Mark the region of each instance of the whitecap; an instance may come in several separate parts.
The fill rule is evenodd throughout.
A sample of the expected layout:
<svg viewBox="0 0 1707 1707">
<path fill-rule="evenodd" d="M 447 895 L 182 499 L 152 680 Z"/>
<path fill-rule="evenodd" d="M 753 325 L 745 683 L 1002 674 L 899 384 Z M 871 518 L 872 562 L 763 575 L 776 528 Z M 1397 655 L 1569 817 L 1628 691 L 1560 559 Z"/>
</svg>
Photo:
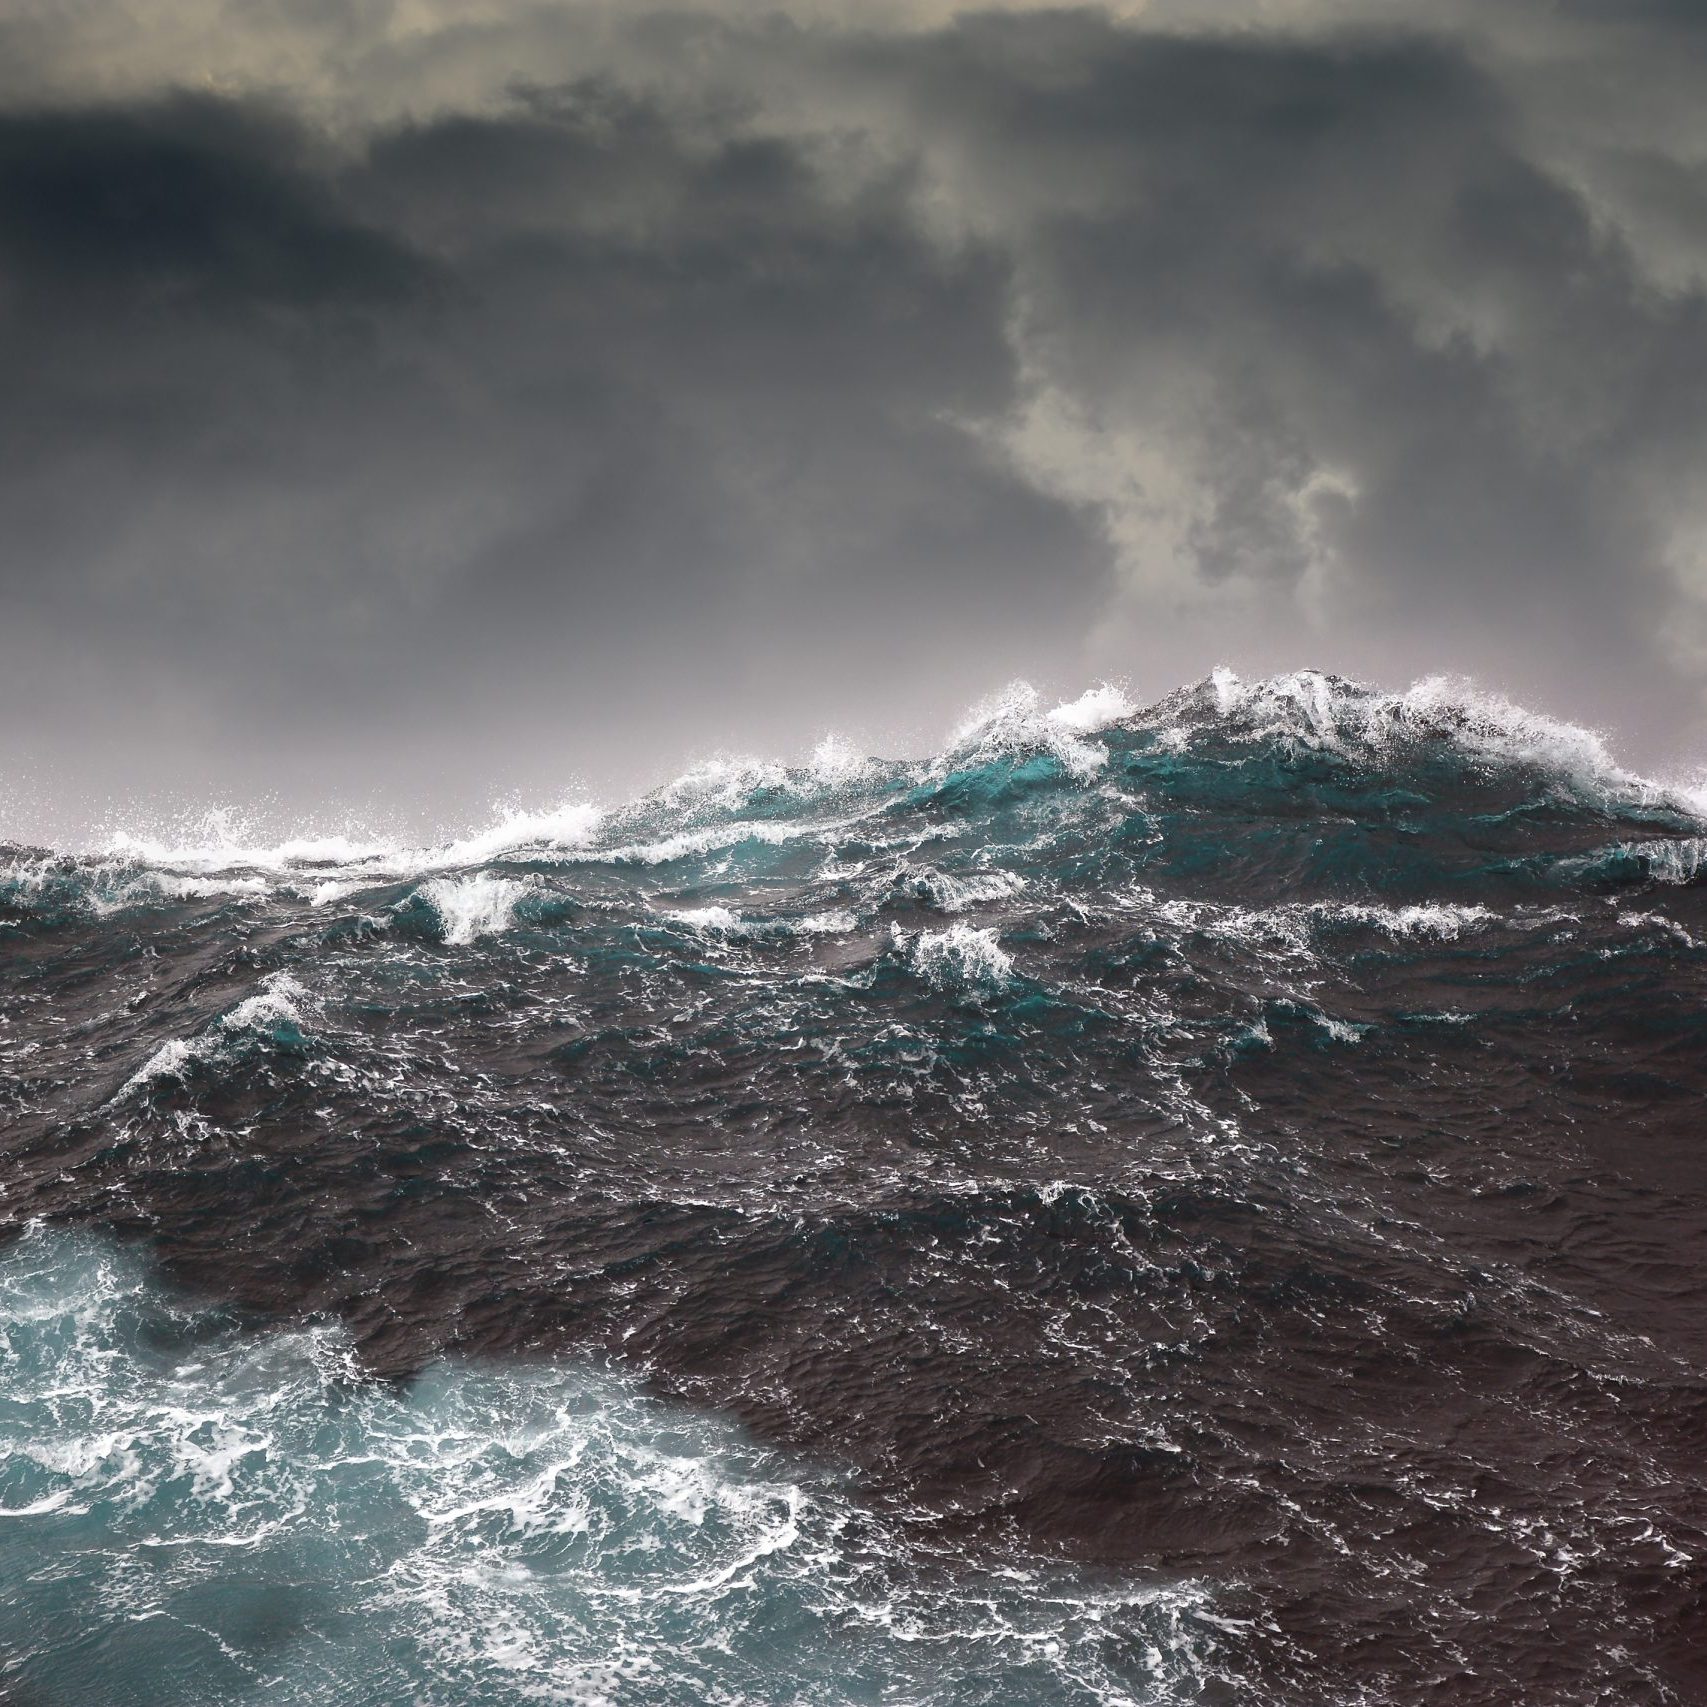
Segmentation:
<svg viewBox="0 0 1707 1707">
<path fill-rule="evenodd" d="M 1694 883 L 1707 869 L 1707 836 L 1672 839 L 1658 839 L 1621 843 L 1612 852 L 1641 860 L 1650 880 L 1667 886 L 1682 886 Z"/>
<path fill-rule="evenodd" d="M 974 709 L 953 733 L 948 751 L 936 762 L 939 769 L 1036 752 L 1052 757 L 1075 777 L 1086 779 L 1107 764 L 1107 748 L 1090 738 L 1133 714 L 1133 708 L 1122 691 L 1107 684 L 1089 690 L 1077 700 L 1044 710 L 1041 694 L 1030 684 L 1019 680 Z"/>
<path fill-rule="evenodd" d="M 309 992 L 289 973 L 271 973 L 256 991 L 219 1016 L 195 1039 L 168 1038 L 121 1086 L 118 1097 L 165 1077 L 183 1077 L 197 1062 L 215 1060 L 245 1033 L 277 1034 L 286 1029 L 300 1031 L 303 1021 L 302 1008 L 310 1002 Z"/>
<path fill-rule="evenodd" d="M 1470 761 L 1496 767 L 1531 766 L 1548 773 L 1591 801 L 1662 806 L 1698 817 L 1707 801 L 1705 790 L 1655 781 L 1624 768 L 1615 760 L 1604 733 L 1532 710 L 1461 677 L 1431 674 L 1399 693 L 1311 670 L 1289 672 L 1247 683 L 1228 667 L 1219 665 L 1204 684 L 1164 701 L 1149 714 L 1165 719 L 1202 705 L 1247 740 L 1290 740 L 1306 747 L 1383 757 L 1405 744 L 1425 740 L 1448 741 Z"/>
<path fill-rule="evenodd" d="M 709 936 L 733 938 L 802 937 L 837 934 L 857 928 L 857 916 L 849 910 L 828 910 L 795 918 L 748 918 L 723 905 L 709 905 L 705 907 L 667 910 L 663 916 L 690 929 Z"/>
<path fill-rule="evenodd" d="M 587 802 L 562 805 L 541 813 L 511 809 L 490 827 L 427 851 L 424 857 L 436 865 L 458 866 L 482 863 L 501 855 L 533 847 L 551 851 L 582 848 L 590 842 L 604 817 L 600 808 Z"/>
<path fill-rule="evenodd" d="M 1025 883 L 1017 874 L 1002 869 L 962 876 L 956 876 L 929 865 L 905 867 L 884 886 L 883 894 L 891 897 L 902 896 L 921 901 L 936 911 L 953 914 L 982 903 L 1008 899 L 1024 891 Z"/>
<path fill-rule="evenodd" d="M 925 931 L 903 941 L 908 958 L 927 980 L 940 987 L 956 985 L 999 985 L 1008 981 L 1013 972 L 1013 959 L 1000 946 L 997 931 L 958 923 L 940 931 Z"/>
<path fill-rule="evenodd" d="M 721 935 L 745 934 L 749 928 L 736 913 L 726 906 L 713 905 L 694 909 L 673 910 L 667 913 L 667 917 L 696 931 L 708 934 Z"/>
<path fill-rule="evenodd" d="M 438 878 L 422 886 L 417 893 L 437 911 L 445 944 L 463 946 L 483 936 L 501 933 L 512 925 L 517 903 L 529 891 L 527 883 L 483 872 L 460 878 Z"/>
</svg>

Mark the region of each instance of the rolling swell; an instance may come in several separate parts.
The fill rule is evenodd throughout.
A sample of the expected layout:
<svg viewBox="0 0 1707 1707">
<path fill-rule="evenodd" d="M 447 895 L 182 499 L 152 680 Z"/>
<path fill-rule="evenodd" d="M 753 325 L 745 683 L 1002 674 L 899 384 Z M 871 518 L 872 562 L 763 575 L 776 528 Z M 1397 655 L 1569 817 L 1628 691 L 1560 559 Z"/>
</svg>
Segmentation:
<svg viewBox="0 0 1707 1707">
<path fill-rule="evenodd" d="M 45 1218 L 144 1236 L 173 1281 L 270 1317 L 335 1322 L 365 1371 L 400 1378 L 480 1359 L 527 1371 L 573 1351 L 608 1378 L 716 1411 L 849 1483 L 876 1546 L 987 1570 L 1048 1557 L 1098 1583 L 1206 1589 L 1222 1623 L 1199 1622 L 1193 1668 L 1147 1665 L 1155 1607 L 1108 1611 L 1131 1651 L 1090 1676 L 1085 1698 L 1686 1702 L 1707 1694 L 1707 1511 L 1699 1471 L 1707 1398 L 1700 1332 L 1707 1170 L 1699 1140 L 1707 950 L 1699 800 L 1623 773 L 1591 735 L 1437 683 L 1392 696 L 1308 673 L 1250 685 L 1223 674 L 1142 710 L 1105 689 L 1052 712 L 1018 689 L 984 711 L 933 761 L 881 765 L 827 747 L 809 768 L 714 765 L 609 816 L 569 807 L 428 850 L 347 841 L 251 846 L 231 830 L 177 846 L 123 840 L 97 856 L 17 849 L 0 864 L 9 1225 Z M 814 1699 L 870 1699 L 847 1674 L 811 1684 Z M 1056 1672 L 1017 1697 L 1078 1699 Z M 728 1699 L 770 1699 L 726 1675 Z"/>
</svg>

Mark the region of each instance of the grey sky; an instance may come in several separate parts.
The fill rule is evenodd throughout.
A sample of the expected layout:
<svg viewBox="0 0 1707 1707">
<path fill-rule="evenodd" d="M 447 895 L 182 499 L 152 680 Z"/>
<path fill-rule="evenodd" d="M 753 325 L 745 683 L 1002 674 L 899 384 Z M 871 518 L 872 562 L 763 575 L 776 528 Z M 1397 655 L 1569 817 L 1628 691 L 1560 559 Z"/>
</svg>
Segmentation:
<svg viewBox="0 0 1707 1707">
<path fill-rule="evenodd" d="M 876 748 L 929 744 L 965 703 L 1019 674 L 1068 692 L 1111 674 L 1155 695 L 1223 660 L 1249 672 L 1313 664 L 1395 681 L 1447 670 L 1611 730 L 1632 759 L 1673 766 L 1707 747 L 1707 32 L 1700 7 L 1639 3 L 1429 7 L 1219 4 L 959 14 L 949 7 L 572 6 L 89 0 L 0 15 L 0 682 L 13 816 L 119 793 L 473 812 L 496 793 L 623 792 L 717 746 L 797 753 L 832 727 Z"/>
</svg>

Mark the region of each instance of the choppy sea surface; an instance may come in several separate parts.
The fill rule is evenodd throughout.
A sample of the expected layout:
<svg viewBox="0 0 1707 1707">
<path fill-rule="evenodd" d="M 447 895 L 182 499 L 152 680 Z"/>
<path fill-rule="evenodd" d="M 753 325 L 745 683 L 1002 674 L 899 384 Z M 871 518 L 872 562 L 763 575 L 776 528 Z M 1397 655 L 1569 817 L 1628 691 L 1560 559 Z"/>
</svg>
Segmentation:
<svg viewBox="0 0 1707 1707">
<path fill-rule="evenodd" d="M 808 767 L 718 762 L 627 806 L 510 813 L 480 833 L 418 849 L 344 835 L 262 845 L 230 819 L 82 851 L 0 846 L 0 1700 L 21 1707 L 174 1702 L 695 1704 L 1704 1703 L 1707 1693 L 1707 794 L 1629 775 L 1592 734 L 1438 680 L 1390 694 L 1309 672 L 1251 684 L 1222 673 L 1143 708 L 1108 687 L 1054 708 L 1016 687 L 928 760 L 882 763 L 827 744 Z"/>
</svg>

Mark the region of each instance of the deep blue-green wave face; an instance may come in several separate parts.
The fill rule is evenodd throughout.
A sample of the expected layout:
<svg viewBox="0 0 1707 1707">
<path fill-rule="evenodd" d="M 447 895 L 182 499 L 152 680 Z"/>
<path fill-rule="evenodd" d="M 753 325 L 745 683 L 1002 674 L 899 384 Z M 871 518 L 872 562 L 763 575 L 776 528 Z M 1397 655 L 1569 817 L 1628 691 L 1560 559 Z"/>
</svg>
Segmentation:
<svg viewBox="0 0 1707 1707">
<path fill-rule="evenodd" d="M 261 845 L 228 822 L 88 853 L 12 848 L 0 860 L 1 1215 L 17 1236 L 0 1255 L 0 1683 L 23 1703 L 268 1700 L 375 1702 L 1688 1702 L 1707 1698 L 1704 1295 L 1707 934 L 1700 797 L 1622 773 L 1593 736 L 1436 683 L 1391 696 L 1309 673 L 1250 686 L 1224 675 L 1141 710 L 1106 688 L 1053 711 L 1015 690 L 928 761 L 883 764 L 826 746 L 808 768 L 715 764 L 625 808 L 522 814 L 431 849 L 339 838 Z"/>
</svg>

